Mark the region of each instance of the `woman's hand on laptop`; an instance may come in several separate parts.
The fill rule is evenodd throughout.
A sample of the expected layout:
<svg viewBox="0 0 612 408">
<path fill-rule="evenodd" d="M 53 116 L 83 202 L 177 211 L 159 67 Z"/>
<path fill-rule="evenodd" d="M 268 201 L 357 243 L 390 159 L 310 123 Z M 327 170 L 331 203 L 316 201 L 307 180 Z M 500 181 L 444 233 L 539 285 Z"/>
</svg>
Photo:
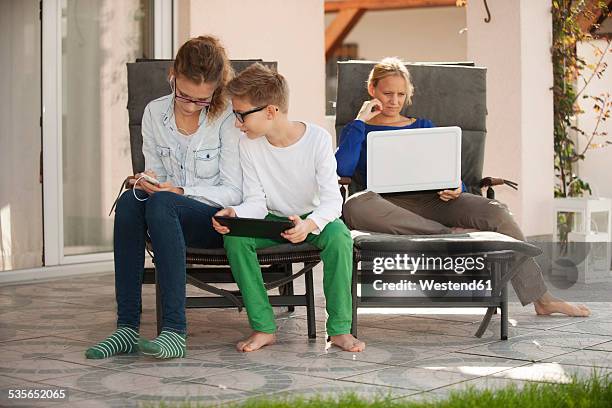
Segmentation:
<svg viewBox="0 0 612 408">
<path fill-rule="evenodd" d="M 221 225 L 213 216 L 212 221 L 212 225 L 215 230 L 220 234 L 224 235 L 230 232 L 230 230 L 228 227 Z M 220 216 L 237 217 L 236 213 L 234 209 L 230 207 L 221 210 L 216 213 L 215 216 Z"/>
<path fill-rule="evenodd" d="M 365 122 L 367 122 L 382 112 L 383 106 L 382 102 L 376 98 L 371 100 L 364 102 L 356 118 L 358 120 Z"/>
<path fill-rule="evenodd" d="M 310 233 L 319 227 L 310 219 L 303 220 L 297 215 L 293 215 L 288 217 L 290 221 L 294 222 L 294 227 L 281 233 L 282 237 L 293 243 L 300 243 L 304 241 L 308 235 Z"/>
<path fill-rule="evenodd" d="M 461 195 L 462 191 L 462 187 L 461 186 L 454 190 L 446 190 L 440 191 L 438 192 L 439 198 L 443 201 L 447 202 L 456 199 Z"/>
</svg>

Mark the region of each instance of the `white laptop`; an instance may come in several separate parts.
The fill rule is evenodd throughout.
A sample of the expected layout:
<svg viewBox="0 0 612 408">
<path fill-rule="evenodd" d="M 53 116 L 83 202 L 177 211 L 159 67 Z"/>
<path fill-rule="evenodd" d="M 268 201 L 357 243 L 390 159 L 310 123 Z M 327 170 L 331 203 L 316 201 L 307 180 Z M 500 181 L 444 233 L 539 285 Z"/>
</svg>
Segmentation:
<svg viewBox="0 0 612 408">
<path fill-rule="evenodd" d="M 403 192 L 433 190 L 455 189 L 461 185 L 461 129 L 457 127 L 438 127 L 436 128 L 406 129 L 370 132 L 367 136 L 367 184 L 368 190 L 379 193 Z"/>
</svg>

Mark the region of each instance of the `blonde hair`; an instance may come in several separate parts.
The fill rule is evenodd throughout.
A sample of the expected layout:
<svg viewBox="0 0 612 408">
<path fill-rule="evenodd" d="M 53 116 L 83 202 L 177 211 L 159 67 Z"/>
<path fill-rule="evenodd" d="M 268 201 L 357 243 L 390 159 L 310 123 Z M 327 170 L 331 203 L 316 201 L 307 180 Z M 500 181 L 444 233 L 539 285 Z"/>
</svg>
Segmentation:
<svg viewBox="0 0 612 408">
<path fill-rule="evenodd" d="M 226 53 L 225 49 L 217 38 L 213 36 L 200 36 L 191 39 L 184 43 L 178 51 L 172 67 L 172 72 L 175 77 L 180 75 L 197 84 L 206 83 L 214 84 L 216 88 L 212 96 L 211 104 L 208 110 L 207 115 L 209 119 L 214 119 L 220 115 L 225 109 L 227 105 L 227 96 L 225 93 L 225 88 L 228 81 L 232 78 L 234 73 Z"/>
<path fill-rule="evenodd" d="M 406 83 L 406 97 L 405 104 L 409 106 L 412 102 L 412 97 L 414 93 L 414 89 L 409 72 L 402 61 L 395 57 L 387 57 L 375 65 L 369 74 L 367 82 L 368 86 L 376 87 L 378 85 L 379 81 L 388 76 L 399 76 L 403 77 Z"/>
<path fill-rule="evenodd" d="M 288 113 L 289 88 L 286 80 L 282 75 L 259 63 L 254 63 L 241 72 L 228 83 L 227 90 L 230 96 L 241 97 L 245 97 L 253 106 L 276 105 L 284 113 Z"/>
</svg>

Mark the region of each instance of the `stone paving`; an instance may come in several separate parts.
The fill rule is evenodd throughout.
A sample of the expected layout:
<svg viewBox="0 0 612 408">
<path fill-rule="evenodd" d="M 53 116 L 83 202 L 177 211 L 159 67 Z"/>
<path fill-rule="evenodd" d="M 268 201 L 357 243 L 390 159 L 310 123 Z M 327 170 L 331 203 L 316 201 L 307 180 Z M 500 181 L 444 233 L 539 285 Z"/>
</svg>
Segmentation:
<svg viewBox="0 0 612 408">
<path fill-rule="evenodd" d="M 186 401 L 221 404 L 257 396 L 335 394 L 351 391 L 368 398 L 380 395 L 415 400 L 444 397 L 451 391 L 467 387 L 494 388 L 513 383 L 520 387 L 529 382 L 567 382 L 572 375 L 587 376 L 595 369 L 605 375 L 612 373 L 612 324 L 611 303 L 601 301 L 587 302 L 594 312 L 590 318 L 537 317 L 530 306 L 524 308 L 517 302 L 511 302 L 510 312 L 511 324 L 509 341 L 499 341 L 499 315 L 495 316 L 483 339 L 472 336 L 481 320 L 480 310 L 449 310 L 469 314 L 432 314 L 431 310 L 412 311 L 408 314 L 359 314 L 359 337 L 368 343 L 365 353 L 346 353 L 326 346 L 324 299 L 321 292 L 321 270 L 317 267 L 315 279 L 317 306 L 317 340 L 308 340 L 304 307 L 291 314 L 278 308 L 279 342 L 255 353 L 237 353 L 233 344 L 250 332 L 245 314 L 232 309 L 188 309 L 188 357 L 183 359 L 160 361 L 137 354 L 120 356 L 104 360 L 86 360 L 83 353 L 86 348 L 111 333 L 115 326 L 114 278 L 112 274 L 66 278 L 60 280 L 0 287 L 0 406 L 126 407 Z M 70 400 L 57 403 L 7 400 L 7 390 L 18 389 L 67 389 Z M 142 335 L 151 339 L 155 334 L 154 292 L 152 284 L 143 289 Z M 195 294 L 200 290 L 190 288 L 188 293 Z M 296 291 L 304 287 L 298 281 Z"/>
</svg>

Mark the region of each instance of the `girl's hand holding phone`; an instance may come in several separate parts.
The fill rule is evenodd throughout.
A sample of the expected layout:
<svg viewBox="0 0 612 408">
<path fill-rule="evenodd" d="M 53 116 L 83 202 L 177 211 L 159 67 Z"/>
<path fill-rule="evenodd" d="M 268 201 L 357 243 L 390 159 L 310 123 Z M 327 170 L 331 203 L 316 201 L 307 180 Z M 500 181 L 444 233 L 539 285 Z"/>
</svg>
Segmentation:
<svg viewBox="0 0 612 408">
<path fill-rule="evenodd" d="M 172 192 L 176 194 L 183 195 L 184 193 L 183 188 L 174 186 L 172 182 L 168 181 L 164 182 L 159 182 L 156 177 L 156 175 L 152 170 L 148 170 L 144 172 L 136 174 L 134 179 L 132 183 L 135 183 L 134 188 L 143 190 L 149 194 L 153 194 L 157 192 L 166 191 Z M 136 183 L 137 179 L 139 181 Z"/>
<path fill-rule="evenodd" d="M 136 190 L 137 189 L 142 190 L 150 194 L 159 191 L 159 182 L 156 178 L 156 174 L 151 170 L 147 170 L 147 171 L 140 173 L 135 174 L 133 179 L 129 180 Z"/>
</svg>

